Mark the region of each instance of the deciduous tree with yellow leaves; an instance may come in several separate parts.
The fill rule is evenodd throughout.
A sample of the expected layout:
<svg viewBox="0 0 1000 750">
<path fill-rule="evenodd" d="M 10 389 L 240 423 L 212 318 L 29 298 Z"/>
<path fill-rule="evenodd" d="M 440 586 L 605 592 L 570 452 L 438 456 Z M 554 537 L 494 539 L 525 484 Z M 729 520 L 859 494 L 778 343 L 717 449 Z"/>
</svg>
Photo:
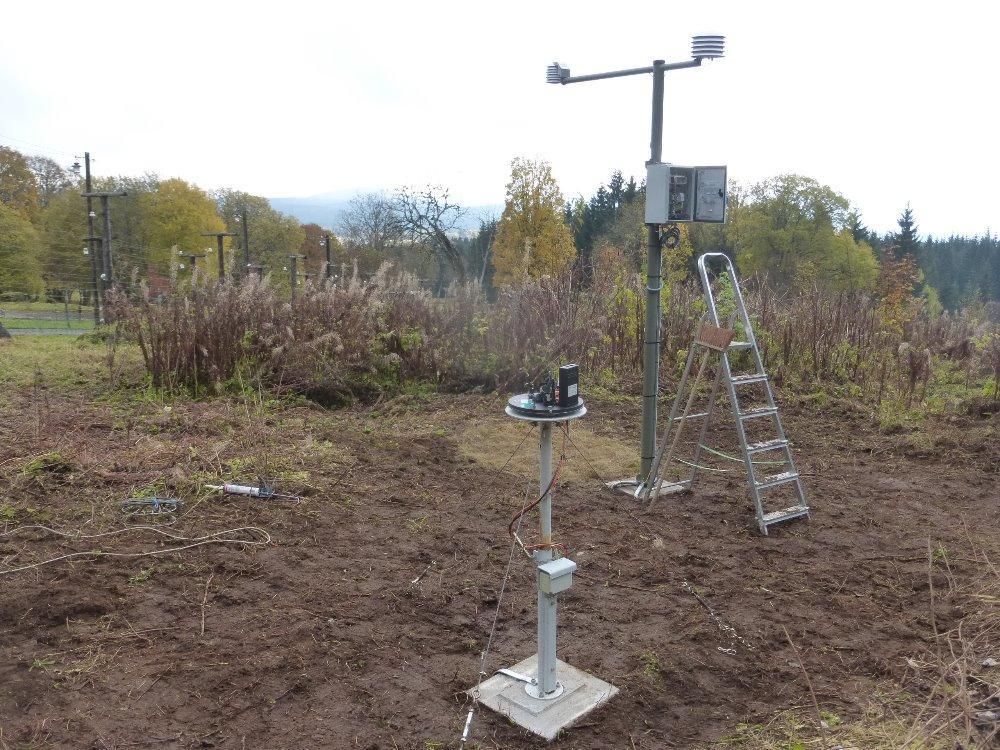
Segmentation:
<svg viewBox="0 0 1000 750">
<path fill-rule="evenodd" d="M 524 279 L 558 274 L 569 268 L 576 254 L 572 234 L 563 220 L 564 199 L 553 176 L 549 162 L 516 158 L 512 163 L 511 178 L 506 189 L 506 200 L 493 248 L 493 264 L 496 270 L 494 283 L 501 285 Z"/>
<path fill-rule="evenodd" d="M 201 233 L 226 231 L 225 224 L 218 215 L 215 201 L 196 186 L 175 178 L 160 182 L 155 191 L 143 197 L 143 208 L 146 242 L 149 249 L 149 259 L 161 268 L 169 262 L 171 248 L 175 247 L 185 252 L 200 252 L 205 248 L 215 246 L 211 239 L 204 237 Z M 217 266 L 213 261 L 203 264 L 203 270 L 211 274 Z"/>
</svg>

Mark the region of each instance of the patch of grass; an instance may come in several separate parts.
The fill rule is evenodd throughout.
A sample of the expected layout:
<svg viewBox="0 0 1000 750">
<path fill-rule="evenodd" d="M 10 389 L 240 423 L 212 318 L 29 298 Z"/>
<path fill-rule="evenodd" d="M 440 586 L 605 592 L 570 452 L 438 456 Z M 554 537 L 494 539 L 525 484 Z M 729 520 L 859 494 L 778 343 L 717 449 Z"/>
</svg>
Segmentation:
<svg viewBox="0 0 1000 750">
<path fill-rule="evenodd" d="M 406 524 L 407 529 L 412 533 L 418 533 L 425 529 L 430 517 L 425 516 L 421 516 L 423 517 L 407 519 Z"/>
<path fill-rule="evenodd" d="M 155 572 L 155 568 L 151 566 L 147 568 L 142 569 L 134 575 L 129 578 L 129 583 L 134 584 L 138 584 L 146 582 L 152 577 Z"/>
<path fill-rule="evenodd" d="M 60 302 L 34 301 L 14 301 L 4 300 L 0 302 L 0 308 L 8 313 L 13 312 L 42 312 L 63 313 L 65 309 L 64 303 Z M 71 313 L 76 314 L 79 312 L 85 315 L 89 314 L 92 315 L 94 310 L 89 306 L 81 306 L 74 302 L 70 302 L 69 307 Z"/>
<path fill-rule="evenodd" d="M 426 401 L 427 397 L 437 392 L 437 384 L 431 381 L 423 380 L 412 380 L 404 382 L 401 388 L 401 394 L 415 397 L 420 401 Z"/>
<path fill-rule="evenodd" d="M 94 325 L 93 320 L 71 318 L 68 326 L 65 319 L 36 318 L 22 317 L 12 317 L 5 314 L 0 321 L 8 330 L 31 329 L 67 329 L 84 331 L 93 329 Z"/>
<path fill-rule="evenodd" d="M 569 428 L 572 442 L 566 441 L 566 452 L 570 459 L 564 464 L 561 476 L 583 482 L 593 482 L 595 469 L 602 479 L 610 480 L 635 474 L 637 467 L 635 446 L 613 438 L 595 433 L 578 421 Z M 469 420 L 456 440 L 461 455 L 483 465 L 498 469 L 521 441 L 527 428 L 524 424 L 501 416 Z M 538 463 L 538 438 L 537 433 L 525 439 L 509 470 L 536 476 Z M 554 455 L 558 455 L 563 443 L 562 432 L 553 430 Z"/>
<path fill-rule="evenodd" d="M 6 340 L 0 340 L 0 390 L 19 389 L 39 385 L 66 391 L 106 388 L 111 382 L 107 362 L 108 351 L 107 346 L 90 342 L 85 338 L 66 336 L 25 335 Z M 138 350 L 134 346 L 119 344 L 118 356 L 128 366 L 139 366 Z"/>
<path fill-rule="evenodd" d="M 658 677 L 662 669 L 662 664 L 657 653 L 651 650 L 646 650 L 638 653 L 638 658 L 643 666 L 642 675 L 649 679 L 654 679 Z"/>
<path fill-rule="evenodd" d="M 54 667 L 56 663 L 55 660 L 47 658 L 35 658 L 32 664 L 29 668 L 29 671 L 39 670 L 40 671 L 47 671 Z"/>
<path fill-rule="evenodd" d="M 835 714 L 829 711 L 821 711 L 820 713 L 823 723 L 829 728 L 833 728 L 842 724 L 843 720 Z"/>
<path fill-rule="evenodd" d="M 64 460 L 59 453 L 51 452 L 36 457 L 29 460 L 22 469 L 22 473 L 27 476 L 38 476 L 44 474 L 63 474 L 72 472 L 73 466 Z"/>
<path fill-rule="evenodd" d="M 840 748 L 840 750 L 897 750 L 904 747 L 914 750 L 949 750 L 954 746 L 943 740 L 938 742 L 920 736 L 911 739 L 912 712 L 912 697 L 896 691 L 893 698 L 877 691 L 866 711 L 856 718 L 848 721 L 829 711 L 820 711 L 824 727 L 818 727 L 813 716 L 792 710 L 779 713 L 766 723 L 739 723 L 731 732 L 709 746 L 716 750 L 735 748 L 742 750 L 816 750 Z"/>
</svg>

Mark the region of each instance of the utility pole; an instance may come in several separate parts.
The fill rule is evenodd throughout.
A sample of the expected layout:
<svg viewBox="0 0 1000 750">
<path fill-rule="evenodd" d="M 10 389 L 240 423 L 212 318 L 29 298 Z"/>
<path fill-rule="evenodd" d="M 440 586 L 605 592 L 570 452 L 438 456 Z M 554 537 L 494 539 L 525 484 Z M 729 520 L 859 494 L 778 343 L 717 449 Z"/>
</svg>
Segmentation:
<svg viewBox="0 0 1000 750">
<path fill-rule="evenodd" d="M 94 243 L 96 239 L 94 231 L 94 220 L 95 216 L 92 203 L 92 198 L 88 196 L 86 200 L 86 205 L 88 229 L 88 235 L 86 239 L 91 257 L 92 285 L 92 292 L 94 296 L 94 319 L 95 325 L 100 324 L 102 318 L 98 276 L 98 264 Z M 91 161 L 89 152 L 85 152 L 84 156 L 85 170 L 85 191 L 89 194 L 92 190 Z"/>
<path fill-rule="evenodd" d="M 82 239 L 87 243 L 84 249 L 84 254 L 90 256 L 93 285 L 95 325 L 99 325 L 103 320 L 103 311 L 100 296 L 99 263 L 100 265 L 99 255 L 103 255 L 101 250 L 103 237 L 90 234 Z M 94 213 L 91 209 L 88 213 L 88 222 L 92 233 Z"/>
<path fill-rule="evenodd" d="M 215 233 L 202 233 L 201 236 L 212 237 L 216 237 L 217 241 L 218 263 L 218 276 L 220 283 L 224 280 L 225 274 L 223 237 L 234 237 L 237 235 L 232 232 L 217 232 Z"/>
<path fill-rule="evenodd" d="M 659 224 L 648 223 L 646 299 L 644 329 L 642 423 L 640 449 L 640 469 L 635 481 L 625 480 L 613 484 L 624 489 L 627 485 L 640 486 L 645 482 L 655 456 L 656 447 L 657 405 L 659 379 L 661 323 L 660 298 L 662 287 L 662 247 Z M 553 84 L 567 84 L 637 75 L 651 74 L 653 78 L 650 159 L 647 165 L 660 163 L 662 158 L 664 87 L 664 74 L 669 71 L 702 66 L 703 60 L 721 58 L 724 50 L 724 36 L 693 36 L 692 43 L 692 59 L 683 62 L 667 63 L 663 60 L 655 60 L 651 66 L 578 76 L 573 76 L 557 62 L 547 68 L 547 82 Z"/>
<path fill-rule="evenodd" d="M 127 195 L 127 191 L 108 191 L 96 192 L 88 191 L 82 195 L 86 198 L 99 198 L 101 202 L 103 229 L 101 276 L 102 295 L 106 301 L 107 290 L 114 287 L 111 222 L 109 206 L 109 197 L 123 197 Z"/>
<path fill-rule="evenodd" d="M 245 206 L 241 209 L 241 222 L 242 240 L 244 260 L 244 265 L 248 273 L 252 270 L 252 266 L 250 256 L 247 212 Z"/>
<path fill-rule="evenodd" d="M 206 253 L 195 254 L 197 253 L 185 253 L 182 251 L 178 251 L 178 254 L 183 258 L 188 259 L 191 269 L 192 276 L 197 268 L 197 261 L 202 258 L 206 257 Z"/>
<path fill-rule="evenodd" d="M 290 261 L 290 272 L 291 294 L 291 298 L 294 303 L 297 296 L 298 272 L 298 260 L 306 257 L 299 254 L 291 254 L 287 256 Z"/>
<path fill-rule="evenodd" d="M 328 281 L 332 276 L 332 267 L 331 244 L 331 237 L 330 233 L 325 233 L 324 237 L 325 249 L 325 257 L 326 263 L 324 276 Z"/>
</svg>

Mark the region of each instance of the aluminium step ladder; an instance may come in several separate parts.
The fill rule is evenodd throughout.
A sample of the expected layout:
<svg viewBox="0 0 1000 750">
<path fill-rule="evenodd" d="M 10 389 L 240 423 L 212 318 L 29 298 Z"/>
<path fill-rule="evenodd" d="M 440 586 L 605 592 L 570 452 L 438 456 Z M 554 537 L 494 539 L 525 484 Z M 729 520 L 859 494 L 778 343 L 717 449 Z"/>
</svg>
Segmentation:
<svg viewBox="0 0 1000 750">
<path fill-rule="evenodd" d="M 698 471 L 700 454 L 707 448 L 705 441 L 720 387 L 724 384 L 728 392 L 759 528 L 763 535 L 768 535 L 768 526 L 808 515 L 809 508 L 769 382 L 732 262 L 725 254 L 716 252 L 702 254 L 697 262 L 705 297 L 707 311 L 688 353 L 687 361 L 661 443 L 649 475 L 653 481 L 648 481 L 636 494 L 647 498 L 691 489 Z M 679 482 L 664 482 L 660 476 L 660 468 L 676 446 L 685 421 L 703 419 L 693 461 L 685 463 L 691 467 L 690 477 Z M 737 316 L 746 335 L 746 341 L 733 341 L 732 318 L 728 328 L 721 328 L 718 307 L 709 277 L 708 262 L 713 259 L 721 260 L 731 278 Z M 719 364 L 706 411 L 694 414 L 689 413 L 698 384 L 711 354 L 718 354 Z M 789 484 L 794 490 L 798 502 L 784 509 L 769 511 L 765 509 L 763 494 Z M 739 393 L 744 386 L 760 385 L 764 395 L 764 405 L 745 410 L 741 407 Z M 757 420 L 769 420 L 775 437 L 748 444 L 748 423 Z M 729 355 L 741 351 L 750 351 L 755 372 L 733 375 Z M 760 470 L 761 460 L 754 457 L 781 455 L 784 459 L 782 472 L 765 476 Z M 679 413 L 697 350 L 702 350 L 702 360 L 683 411 Z M 672 430 L 672 441 L 667 443 Z"/>
</svg>

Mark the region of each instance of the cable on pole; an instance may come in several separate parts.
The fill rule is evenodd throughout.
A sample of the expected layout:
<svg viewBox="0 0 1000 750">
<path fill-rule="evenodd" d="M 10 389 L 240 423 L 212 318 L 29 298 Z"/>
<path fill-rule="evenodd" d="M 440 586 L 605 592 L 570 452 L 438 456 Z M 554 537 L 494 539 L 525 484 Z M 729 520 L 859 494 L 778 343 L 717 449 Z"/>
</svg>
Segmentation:
<svg viewBox="0 0 1000 750">
<path fill-rule="evenodd" d="M 471 735 L 471 730 L 474 716 L 479 704 L 481 686 L 485 671 L 485 664 L 491 649 L 492 643 L 499 619 L 503 598 L 509 578 L 519 540 L 518 536 L 524 516 L 530 508 L 528 501 L 530 490 L 530 478 L 526 483 L 523 510 L 516 516 L 517 526 L 514 531 L 507 563 L 505 567 L 497 599 L 496 609 L 485 647 L 481 654 L 476 686 L 473 692 L 473 702 L 467 715 L 459 745 L 459 750 L 464 750 L 465 746 Z M 524 434 L 500 469 L 500 473 L 505 471 L 526 440 L 534 431 L 534 424 Z M 551 489 L 551 483 L 542 496 L 543 498 Z"/>
</svg>

